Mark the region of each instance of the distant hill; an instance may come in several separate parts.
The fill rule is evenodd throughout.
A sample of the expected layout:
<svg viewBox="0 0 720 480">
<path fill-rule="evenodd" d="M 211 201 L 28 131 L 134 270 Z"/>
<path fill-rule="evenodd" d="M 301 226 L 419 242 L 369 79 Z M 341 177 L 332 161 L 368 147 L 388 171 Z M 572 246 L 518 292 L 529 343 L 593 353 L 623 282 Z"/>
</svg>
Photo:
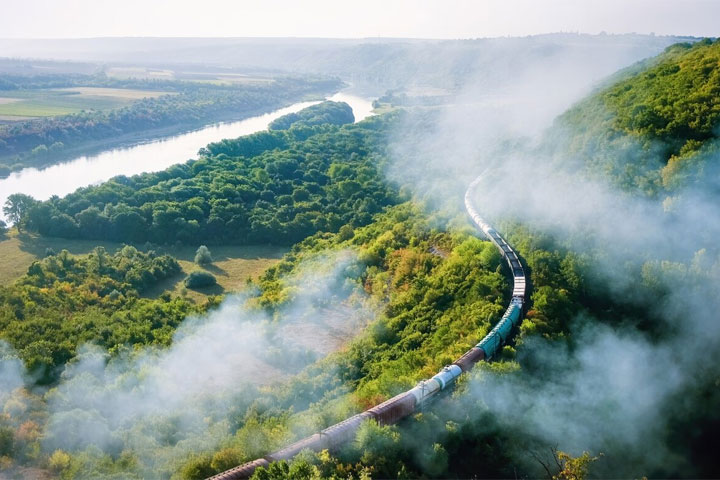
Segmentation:
<svg viewBox="0 0 720 480">
<path fill-rule="evenodd" d="M 244 74 L 263 72 L 299 72 L 338 76 L 360 89 L 379 95 L 390 89 L 417 87 L 453 90 L 467 85 L 489 87 L 502 85 L 507 79 L 532 72 L 535 59 L 542 59 L 547 65 L 586 64 L 582 71 L 574 74 L 596 78 L 607 75 L 631 63 L 657 54 L 671 44 L 694 39 L 679 37 L 630 34 L 618 35 L 595 35 L 559 33 L 513 38 L 486 38 L 461 40 L 407 39 L 373 38 L 361 39 L 241 38 L 110 38 L 42 40 L 0 39 L 0 53 L 7 57 L 97 62 L 99 67 L 148 65 L 173 71 L 177 75 L 184 71 L 240 72 Z"/>
<path fill-rule="evenodd" d="M 639 187 L 649 193 L 676 190 L 692 182 L 713 186 L 720 171 L 712 160 L 720 154 L 718 143 L 720 135 L 720 41 L 707 39 L 694 44 L 682 43 L 668 47 L 661 55 L 637 64 L 616 74 L 598 91 L 572 108 L 559 118 L 553 130 L 552 140 L 559 140 L 568 153 L 594 172 L 609 176 L 618 183 L 629 188 Z"/>
</svg>

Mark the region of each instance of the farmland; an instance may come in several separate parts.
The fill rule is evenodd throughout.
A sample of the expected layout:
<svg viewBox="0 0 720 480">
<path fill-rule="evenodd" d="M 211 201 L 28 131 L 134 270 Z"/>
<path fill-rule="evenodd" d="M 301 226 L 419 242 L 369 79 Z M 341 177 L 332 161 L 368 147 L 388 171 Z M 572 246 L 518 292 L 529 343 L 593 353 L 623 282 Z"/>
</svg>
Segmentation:
<svg viewBox="0 0 720 480">
<path fill-rule="evenodd" d="M 16 91 L 4 91 L 0 97 L 0 118 L 6 121 L 23 120 L 30 118 L 46 117 L 70 114 L 91 110 L 107 110 L 128 105 L 133 102 L 145 98 L 155 98 L 169 93 L 170 92 L 133 89 L 90 87 L 76 87 L 72 88 L 20 90 Z"/>
<path fill-rule="evenodd" d="M 255 75 L 215 69 L 205 71 L 201 69 L 193 70 L 179 69 L 167 69 L 153 68 L 137 66 L 114 66 L 107 68 L 104 72 L 109 78 L 116 79 L 138 79 L 180 81 L 187 81 L 219 85 L 226 85 L 253 84 L 260 85 L 272 83 L 274 79 L 265 75 Z"/>
</svg>

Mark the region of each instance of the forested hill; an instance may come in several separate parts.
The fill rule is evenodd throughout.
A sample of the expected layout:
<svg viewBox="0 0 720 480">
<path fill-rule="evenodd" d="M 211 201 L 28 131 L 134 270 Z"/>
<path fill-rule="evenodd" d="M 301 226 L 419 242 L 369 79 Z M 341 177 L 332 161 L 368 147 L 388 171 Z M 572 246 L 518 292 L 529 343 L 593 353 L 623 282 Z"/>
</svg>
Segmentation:
<svg viewBox="0 0 720 480">
<path fill-rule="evenodd" d="M 584 73 L 599 69 L 609 73 L 638 59 L 653 55 L 674 42 L 683 41 L 683 37 L 629 34 L 619 35 L 590 35 L 570 33 L 558 33 L 514 38 L 481 38 L 473 40 L 437 40 L 370 38 L 365 39 L 237 38 L 117 38 L 49 40 L 0 40 L 0 53 L 17 58 L 54 58 L 66 60 L 102 62 L 102 68 L 111 68 L 114 63 L 134 63 L 140 51 L 144 62 L 165 65 L 196 63 L 217 68 L 238 68 L 245 72 L 300 72 L 325 75 L 335 75 L 349 80 L 356 86 L 380 93 L 388 89 L 415 87 L 453 90 L 460 85 L 504 85 L 508 78 L 516 78 L 533 71 L 536 59 L 563 64 L 570 58 L 584 64 Z M 588 57 L 593 59 L 592 65 L 585 61 Z"/>
<path fill-rule="evenodd" d="M 574 158 L 581 159 L 592 171 L 610 175 L 618 183 L 629 188 L 639 187 L 651 195 L 664 190 L 671 191 L 689 183 L 706 182 L 716 176 L 716 167 L 707 161 L 717 153 L 720 121 L 720 41 L 706 39 L 695 44 L 681 43 L 669 47 L 659 56 L 629 68 L 613 77 L 616 81 L 575 106 L 558 119 L 553 134 L 560 136 L 568 135 L 561 143 Z"/>
</svg>

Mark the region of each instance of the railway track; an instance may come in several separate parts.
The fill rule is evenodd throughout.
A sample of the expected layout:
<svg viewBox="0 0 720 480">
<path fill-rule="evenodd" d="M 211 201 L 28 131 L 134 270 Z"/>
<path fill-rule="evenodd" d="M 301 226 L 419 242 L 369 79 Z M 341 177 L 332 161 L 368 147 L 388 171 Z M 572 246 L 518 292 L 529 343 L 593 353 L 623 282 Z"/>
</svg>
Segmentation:
<svg viewBox="0 0 720 480">
<path fill-rule="evenodd" d="M 264 467 L 275 461 L 289 460 L 301 451 L 307 449 L 318 451 L 325 449 L 332 449 L 352 439 L 360 425 L 367 420 L 373 420 L 382 425 L 393 424 L 417 410 L 429 399 L 439 392 L 451 386 L 459 375 L 472 369 L 477 362 L 491 359 L 509 338 L 513 329 L 521 321 L 527 286 L 525 273 L 517 254 L 499 233 L 479 215 L 472 200 L 473 194 L 482 178 L 478 177 L 469 186 L 465 193 L 464 202 L 467 213 L 475 226 L 499 249 L 513 276 L 513 290 L 510 303 L 502 317 L 491 331 L 476 345 L 451 364 L 446 366 L 430 379 L 419 382 L 417 386 L 365 411 L 327 428 L 311 436 L 291 444 L 282 449 L 213 476 L 209 480 L 236 480 L 249 478 L 258 467 Z"/>
</svg>

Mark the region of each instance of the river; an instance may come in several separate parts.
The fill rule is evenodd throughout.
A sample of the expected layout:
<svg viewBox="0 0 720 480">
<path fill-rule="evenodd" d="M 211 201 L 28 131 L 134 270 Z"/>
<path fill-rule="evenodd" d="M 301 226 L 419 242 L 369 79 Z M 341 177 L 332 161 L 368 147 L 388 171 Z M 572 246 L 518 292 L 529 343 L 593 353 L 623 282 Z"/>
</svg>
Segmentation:
<svg viewBox="0 0 720 480">
<path fill-rule="evenodd" d="M 250 134 L 267 129 L 270 122 L 283 115 L 295 112 L 319 102 L 314 102 L 302 102 L 268 113 L 233 122 L 213 124 L 194 131 L 159 138 L 136 145 L 110 149 L 96 154 L 82 156 L 41 169 L 27 168 L 13 173 L 7 178 L 0 180 L 0 206 L 4 205 L 8 195 L 15 193 L 23 193 L 43 201 L 54 195 L 63 196 L 73 192 L 78 188 L 99 183 L 118 175 L 129 176 L 145 172 L 159 171 L 196 157 L 198 150 L 209 143 Z M 372 105 L 368 99 L 342 92 L 327 98 L 334 101 L 344 101 L 352 107 L 357 122 L 371 115 Z"/>
</svg>

